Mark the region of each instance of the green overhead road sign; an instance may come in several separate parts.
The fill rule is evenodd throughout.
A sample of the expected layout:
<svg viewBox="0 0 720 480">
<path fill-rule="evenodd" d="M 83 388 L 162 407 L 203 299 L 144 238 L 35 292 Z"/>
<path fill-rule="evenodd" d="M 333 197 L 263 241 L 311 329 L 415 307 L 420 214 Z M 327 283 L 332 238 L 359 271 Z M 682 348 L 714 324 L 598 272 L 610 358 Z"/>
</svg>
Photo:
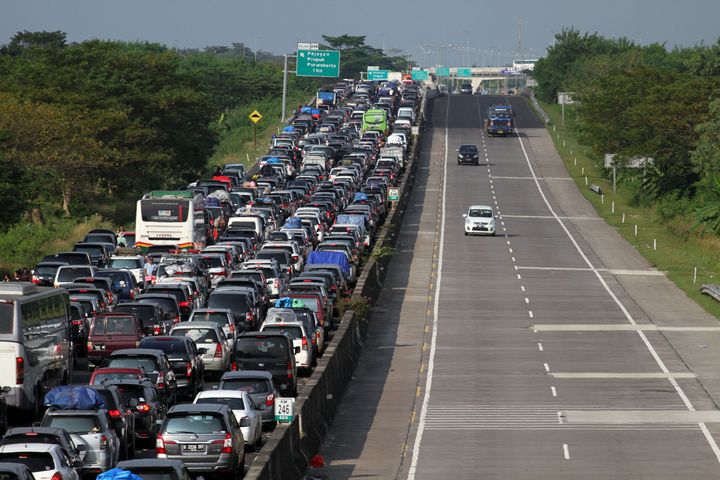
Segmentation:
<svg viewBox="0 0 720 480">
<path fill-rule="evenodd" d="M 297 57 L 296 76 L 321 77 L 339 77 L 340 71 L 340 51 L 318 50 L 297 50 Z"/>
<path fill-rule="evenodd" d="M 413 70 L 411 73 L 413 81 L 414 80 L 419 80 L 417 81 L 427 80 L 429 77 L 429 72 L 426 70 Z"/>
<path fill-rule="evenodd" d="M 461 77 L 471 77 L 472 75 L 472 69 L 470 68 L 457 68 L 457 72 L 456 76 Z"/>
<path fill-rule="evenodd" d="M 367 79 L 371 81 L 377 81 L 388 80 L 389 75 L 389 71 L 387 70 L 368 70 L 367 73 Z"/>
<path fill-rule="evenodd" d="M 437 76 L 448 77 L 450 76 L 450 69 L 446 67 L 438 67 L 435 72 Z"/>
</svg>

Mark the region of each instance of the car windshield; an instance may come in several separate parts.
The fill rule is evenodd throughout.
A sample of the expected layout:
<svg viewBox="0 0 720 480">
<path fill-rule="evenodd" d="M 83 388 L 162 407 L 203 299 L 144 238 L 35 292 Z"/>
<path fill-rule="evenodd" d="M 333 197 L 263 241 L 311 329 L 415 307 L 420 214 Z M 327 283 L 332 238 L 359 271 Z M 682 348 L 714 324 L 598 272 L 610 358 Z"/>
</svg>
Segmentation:
<svg viewBox="0 0 720 480">
<path fill-rule="evenodd" d="M 103 248 L 99 246 L 83 245 L 81 244 L 74 247 L 74 251 L 85 252 L 86 252 L 92 256 L 95 255 L 101 255 L 103 252 Z"/>
<path fill-rule="evenodd" d="M 131 468 L 125 468 L 130 471 L 144 480 L 179 480 L 177 475 L 175 471 L 170 468 L 139 468 L 133 467 Z"/>
<path fill-rule="evenodd" d="M 92 276 L 92 270 L 88 267 L 60 268 L 58 271 L 58 275 L 57 280 L 64 282 L 72 282 L 75 278 L 84 277 L 88 277 Z"/>
<path fill-rule="evenodd" d="M 156 349 L 164 351 L 168 357 L 175 358 L 181 357 L 184 359 L 188 359 L 188 353 L 183 340 L 161 341 L 153 341 L 151 337 L 147 337 L 141 343 L 140 348 Z"/>
<path fill-rule="evenodd" d="M 210 308 L 219 308 L 230 309 L 237 314 L 247 313 L 250 309 L 247 296 L 235 292 L 229 293 L 225 293 L 221 292 L 215 292 L 208 297 L 207 306 Z"/>
<path fill-rule="evenodd" d="M 14 309 L 14 304 L 10 303 L 0 303 L 0 334 L 11 334 L 13 331 Z"/>
<path fill-rule="evenodd" d="M 93 325 L 92 334 L 95 335 L 132 335 L 137 333 L 131 317 L 124 317 L 114 318 L 100 318 L 96 319 Z"/>
<path fill-rule="evenodd" d="M 107 381 L 117 380 L 134 379 L 139 379 L 140 375 L 136 373 L 100 373 L 94 375 L 92 385 L 100 385 Z"/>
<path fill-rule="evenodd" d="M 267 337 L 249 337 L 237 339 L 236 348 L 236 353 L 239 358 L 286 358 L 288 354 L 287 344 L 280 339 Z"/>
<path fill-rule="evenodd" d="M 112 311 L 115 313 L 123 313 L 134 314 L 140 320 L 144 327 L 155 325 L 154 324 L 156 320 L 155 315 L 155 309 L 152 305 L 144 306 L 119 305 Z"/>
<path fill-rule="evenodd" d="M 19 463 L 27 466 L 32 473 L 55 470 L 54 462 L 51 454 L 44 452 L 17 452 L 0 453 L 0 461 L 11 463 Z"/>
<path fill-rule="evenodd" d="M 194 312 L 191 317 L 191 321 L 207 321 L 215 323 L 221 326 L 228 326 L 229 324 L 228 315 L 224 312 Z"/>
<path fill-rule="evenodd" d="M 118 391 L 121 399 L 121 403 L 127 405 L 130 400 L 134 399 L 138 401 L 138 403 L 145 403 L 146 399 L 144 395 L 144 387 L 141 385 L 118 385 Z"/>
<path fill-rule="evenodd" d="M 461 145 L 459 149 L 460 153 L 467 154 L 473 154 L 478 153 L 478 148 L 474 145 Z"/>
<path fill-rule="evenodd" d="M 241 390 L 246 391 L 251 394 L 256 393 L 267 393 L 270 391 L 269 386 L 267 381 L 263 379 L 230 379 L 222 382 L 219 389 L 226 390 Z"/>
<path fill-rule="evenodd" d="M 172 332 L 172 336 L 186 336 L 192 339 L 199 346 L 205 343 L 218 343 L 218 337 L 216 332 L 212 329 L 194 328 L 184 328 L 182 329 L 177 329 Z"/>
<path fill-rule="evenodd" d="M 94 416 L 84 415 L 77 416 L 61 415 L 56 416 L 50 416 L 48 424 L 43 426 L 50 426 L 64 429 L 69 433 L 83 434 L 92 433 L 100 432 L 100 427 L 98 419 Z"/>
<path fill-rule="evenodd" d="M 470 209 L 468 215 L 470 217 L 490 218 L 494 217 L 491 209 Z"/>
<path fill-rule="evenodd" d="M 44 275 L 54 275 L 59 267 L 60 266 L 37 266 L 35 270 L 37 274 Z"/>
<path fill-rule="evenodd" d="M 113 368 L 141 368 L 148 372 L 154 372 L 158 370 L 158 366 L 154 357 L 144 356 L 121 356 L 117 357 L 109 357 L 108 367 Z"/>
<path fill-rule="evenodd" d="M 13 444 L 39 443 L 46 444 L 54 444 L 62 446 L 60 439 L 55 435 L 45 434 L 33 432 L 29 432 L 27 433 L 22 433 L 11 435 L 5 435 L 2 439 L 2 445 Z"/>
<path fill-rule="evenodd" d="M 184 433 L 201 434 L 216 434 L 225 433 L 224 423 L 221 417 L 208 414 L 186 414 L 184 415 L 173 415 L 168 417 L 163 433 L 170 434 L 180 434 Z"/>
<path fill-rule="evenodd" d="M 235 410 L 245 410 L 245 406 L 242 398 L 230 397 L 202 397 L 197 399 L 196 403 L 211 404 L 227 405 L 230 409 Z"/>
<path fill-rule="evenodd" d="M 216 268 L 225 266 L 223 264 L 222 257 L 216 256 L 205 256 L 203 258 L 210 269 L 211 268 Z"/>
<path fill-rule="evenodd" d="M 300 327 L 290 326 L 269 325 L 264 327 L 262 331 L 269 331 L 277 333 L 282 333 L 289 337 L 292 340 L 303 339 L 302 329 Z"/>
<path fill-rule="evenodd" d="M 142 263 L 140 259 L 128 258 L 118 258 L 114 259 L 111 259 L 110 264 L 110 268 L 123 269 L 135 269 L 142 268 Z"/>
</svg>

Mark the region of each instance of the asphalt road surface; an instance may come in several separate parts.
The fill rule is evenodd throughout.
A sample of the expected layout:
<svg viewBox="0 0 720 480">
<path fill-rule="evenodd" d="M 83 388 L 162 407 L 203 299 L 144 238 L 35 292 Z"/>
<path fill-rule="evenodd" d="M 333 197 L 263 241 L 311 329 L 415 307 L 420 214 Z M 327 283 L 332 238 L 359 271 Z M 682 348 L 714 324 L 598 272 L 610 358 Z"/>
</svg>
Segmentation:
<svg viewBox="0 0 720 480">
<path fill-rule="evenodd" d="M 600 218 L 579 192 L 557 154 L 549 136 L 521 98 L 508 99 L 516 109 L 517 136 L 487 138 L 481 125 L 489 104 L 506 100 L 499 97 L 453 95 L 437 99 L 428 110 L 428 127 L 421 149 L 419 173 L 386 284 L 375 309 L 365 351 L 321 450 L 327 466 L 308 471 L 333 480 L 364 477 L 415 479 L 461 478 L 506 479 L 703 479 L 720 477 L 720 424 L 719 401 L 720 329 L 716 320 L 692 302 L 636 252 L 645 245 L 630 245 Z M 498 215 L 497 237 L 463 236 L 463 215 L 471 204 L 491 204 Z M 457 165 L 455 150 L 460 143 L 477 143 L 481 152 L 481 166 Z"/>
</svg>

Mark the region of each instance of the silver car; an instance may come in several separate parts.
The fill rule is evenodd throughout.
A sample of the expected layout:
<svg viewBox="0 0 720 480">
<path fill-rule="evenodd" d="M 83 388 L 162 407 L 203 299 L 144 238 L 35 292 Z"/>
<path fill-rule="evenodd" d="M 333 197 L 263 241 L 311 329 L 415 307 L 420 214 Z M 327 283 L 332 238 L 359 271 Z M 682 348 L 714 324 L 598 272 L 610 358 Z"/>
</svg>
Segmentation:
<svg viewBox="0 0 720 480">
<path fill-rule="evenodd" d="M 192 322 L 182 322 L 174 326 L 169 334 L 172 336 L 188 336 L 195 342 L 199 350 L 205 350 L 202 354 L 205 374 L 214 373 L 219 376 L 226 371 L 230 365 L 232 354 L 232 345 L 222 329 L 216 322 L 194 321 Z"/>
<path fill-rule="evenodd" d="M 240 371 L 226 372 L 221 378 L 218 386 L 213 388 L 221 390 L 240 390 L 248 392 L 248 393 L 258 408 L 261 418 L 263 426 L 271 426 L 275 424 L 274 415 L 274 399 L 279 396 L 279 392 L 274 384 L 271 373 L 266 371 L 252 370 Z"/>
<path fill-rule="evenodd" d="M 201 404 L 186 404 L 173 406 L 168 412 L 157 437 L 156 448 L 157 457 L 163 459 L 175 459 L 183 461 L 188 470 L 194 473 L 236 473 L 238 477 L 243 475 L 245 462 L 245 441 L 240 427 L 232 411 L 227 405 Z"/>
<path fill-rule="evenodd" d="M 61 428 L 65 429 L 71 436 L 76 445 L 87 444 L 87 452 L 84 459 L 84 473 L 99 473 L 112 468 L 119 461 L 120 447 L 120 440 L 110 424 L 107 410 L 102 409 L 96 410 L 58 410 L 51 408 L 46 411 L 40 426 Z"/>
</svg>

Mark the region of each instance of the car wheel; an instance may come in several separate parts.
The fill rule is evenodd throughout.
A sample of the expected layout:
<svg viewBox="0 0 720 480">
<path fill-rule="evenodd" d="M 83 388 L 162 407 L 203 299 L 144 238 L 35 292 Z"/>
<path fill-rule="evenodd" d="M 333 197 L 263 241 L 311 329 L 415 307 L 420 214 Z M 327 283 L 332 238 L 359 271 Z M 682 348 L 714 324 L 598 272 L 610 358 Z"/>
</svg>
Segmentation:
<svg viewBox="0 0 720 480">
<path fill-rule="evenodd" d="M 464 233 L 465 236 L 468 236 L 468 232 L 466 230 Z"/>
</svg>

